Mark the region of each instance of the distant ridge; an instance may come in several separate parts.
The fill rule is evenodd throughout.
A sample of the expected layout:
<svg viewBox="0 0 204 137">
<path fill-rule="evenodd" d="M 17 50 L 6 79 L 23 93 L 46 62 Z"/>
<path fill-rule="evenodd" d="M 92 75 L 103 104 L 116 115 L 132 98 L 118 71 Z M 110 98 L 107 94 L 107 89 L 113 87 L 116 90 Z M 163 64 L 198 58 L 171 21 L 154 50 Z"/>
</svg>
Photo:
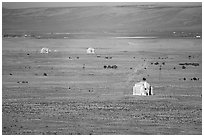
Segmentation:
<svg viewBox="0 0 204 137">
<path fill-rule="evenodd" d="M 110 33 L 138 34 L 137 36 L 141 34 L 150 34 L 167 33 L 175 31 L 202 32 L 202 6 L 189 6 L 155 5 L 119 5 L 115 6 L 101 6 L 79 7 L 53 7 L 55 8 L 48 7 L 17 9 L 10 9 L 2 8 L 2 26 L 3 32 L 16 32 L 20 31 L 31 32 L 57 32 L 80 33 L 84 32 L 89 33 L 99 34 Z"/>
</svg>

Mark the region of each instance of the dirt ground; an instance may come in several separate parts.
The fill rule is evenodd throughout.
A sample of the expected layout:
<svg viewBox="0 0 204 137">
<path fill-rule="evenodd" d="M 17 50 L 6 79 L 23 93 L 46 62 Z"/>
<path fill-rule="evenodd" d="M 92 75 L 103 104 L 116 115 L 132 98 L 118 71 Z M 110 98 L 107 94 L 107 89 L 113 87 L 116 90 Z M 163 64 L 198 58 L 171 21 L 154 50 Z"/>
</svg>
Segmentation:
<svg viewBox="0 0 204 137">
<path fill-rule="evenodd" d="M 46 39 L 6 38 L 2 40 L 2 134 L 42 134 L 93 135 L 120 134 L 125 135 L 140 134 L 182 134 L 202 134 L 202 39 L 116 39 L 112 38 L 100 39 Z M 132 88 L 136 82 L 140 81 L 144 76 L 153 87 L 155 96 L 132 96 Z M 46 47 L 58 51 L 47 54 L 40 54 L 40 48 Z M 85 50 L 89 47 L 95 48 L 96 54 L 87 55 Z M 104 65 L 117 65 L 117 69 L 104 69 Z M 200 65 L 182 65 L 182 63 L 196 63 Z M 104 57 L 113 57 L 107 59 Z"/>
</svg>

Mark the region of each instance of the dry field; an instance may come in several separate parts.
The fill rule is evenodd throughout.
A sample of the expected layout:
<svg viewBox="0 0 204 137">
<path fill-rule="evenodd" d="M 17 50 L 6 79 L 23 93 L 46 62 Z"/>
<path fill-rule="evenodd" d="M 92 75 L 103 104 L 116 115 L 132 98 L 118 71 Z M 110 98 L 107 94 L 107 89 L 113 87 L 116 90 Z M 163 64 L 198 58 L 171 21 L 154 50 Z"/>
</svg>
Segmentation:
<svg viewBox="0 0 204 137">
<path fill-rule="evenodd" d="M 8 38 L 2 40 L 2 134 L 66 134 L 89 135 L 124 134 L 126 135 L 139 134 L 202 134 L 202 39 L 116 39 L 112 38 L 100 39 L 44 39 Z M 144 76 L 153 87 L 155 96 L 133 96 L 131 91 L 136 81 L 140 81 Z M 43 46 L 58 51 L 48 54 L 40 54 L 40 50 Z M 96 49 L 96 54 L 90 55 L 86 55 L 86 48 L 91 47 Z M 117 65 L 118 69 L 104 69 L 104 65 Z M 113 58 L 106 59 L 105 56 Z M 83 64 L 86 64 L 83 70 Z M 193 63 L 198 65 L 192 65 Z"/>
</svg>

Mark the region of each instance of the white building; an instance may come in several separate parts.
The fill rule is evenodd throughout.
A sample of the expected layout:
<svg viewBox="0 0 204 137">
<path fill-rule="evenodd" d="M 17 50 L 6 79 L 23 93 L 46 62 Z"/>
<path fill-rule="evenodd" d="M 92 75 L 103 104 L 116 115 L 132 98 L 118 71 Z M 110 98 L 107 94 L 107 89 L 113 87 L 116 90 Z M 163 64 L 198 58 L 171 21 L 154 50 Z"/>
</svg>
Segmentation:
<svg viewBox="0 0 204 137">
<path fill-rule="evenodd" d="M 88 48 L 87 50 L 87 54 L 95 54 L 95 52 L 94 48 Z"/>
<path fill-rule="evenodd" d="M 143 82 L 136 83 L 134 87 L 133 88 L 133 95 L 139 95 L 146 96 L 153 95 L 153 89 L 152 85 L 151 87 L 149 83 L 142 81 Z"/>
<path fill-rule="evenodd" d="M 201 36 L 200 35 L 196 35 L 196 38 L 201 38 Z"/>
<path fill-rule="evenodd" d="M 50 53 L 52 51 L 50 49 L 46 48 L 42 48 L 40 52 L 41 53 Z"/>
</svg>

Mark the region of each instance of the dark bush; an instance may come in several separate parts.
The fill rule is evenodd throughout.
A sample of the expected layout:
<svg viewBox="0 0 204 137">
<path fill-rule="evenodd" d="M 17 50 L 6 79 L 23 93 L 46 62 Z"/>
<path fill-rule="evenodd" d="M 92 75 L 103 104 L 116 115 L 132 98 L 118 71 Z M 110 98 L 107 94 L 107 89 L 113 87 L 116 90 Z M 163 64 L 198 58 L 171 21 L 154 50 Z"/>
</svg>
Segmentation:
<svg viewBox="0 0 204 137">
<path fill-rule="evenodd" d="M 195 78 L 194 76 L 193 80 L 197 80 L 196 76 Z"/>
<path fill-rule="evenodd" d="M 117 65 L 113 65 L 112 67 L 113 69 L 117 69 Z"/>
</svg>

